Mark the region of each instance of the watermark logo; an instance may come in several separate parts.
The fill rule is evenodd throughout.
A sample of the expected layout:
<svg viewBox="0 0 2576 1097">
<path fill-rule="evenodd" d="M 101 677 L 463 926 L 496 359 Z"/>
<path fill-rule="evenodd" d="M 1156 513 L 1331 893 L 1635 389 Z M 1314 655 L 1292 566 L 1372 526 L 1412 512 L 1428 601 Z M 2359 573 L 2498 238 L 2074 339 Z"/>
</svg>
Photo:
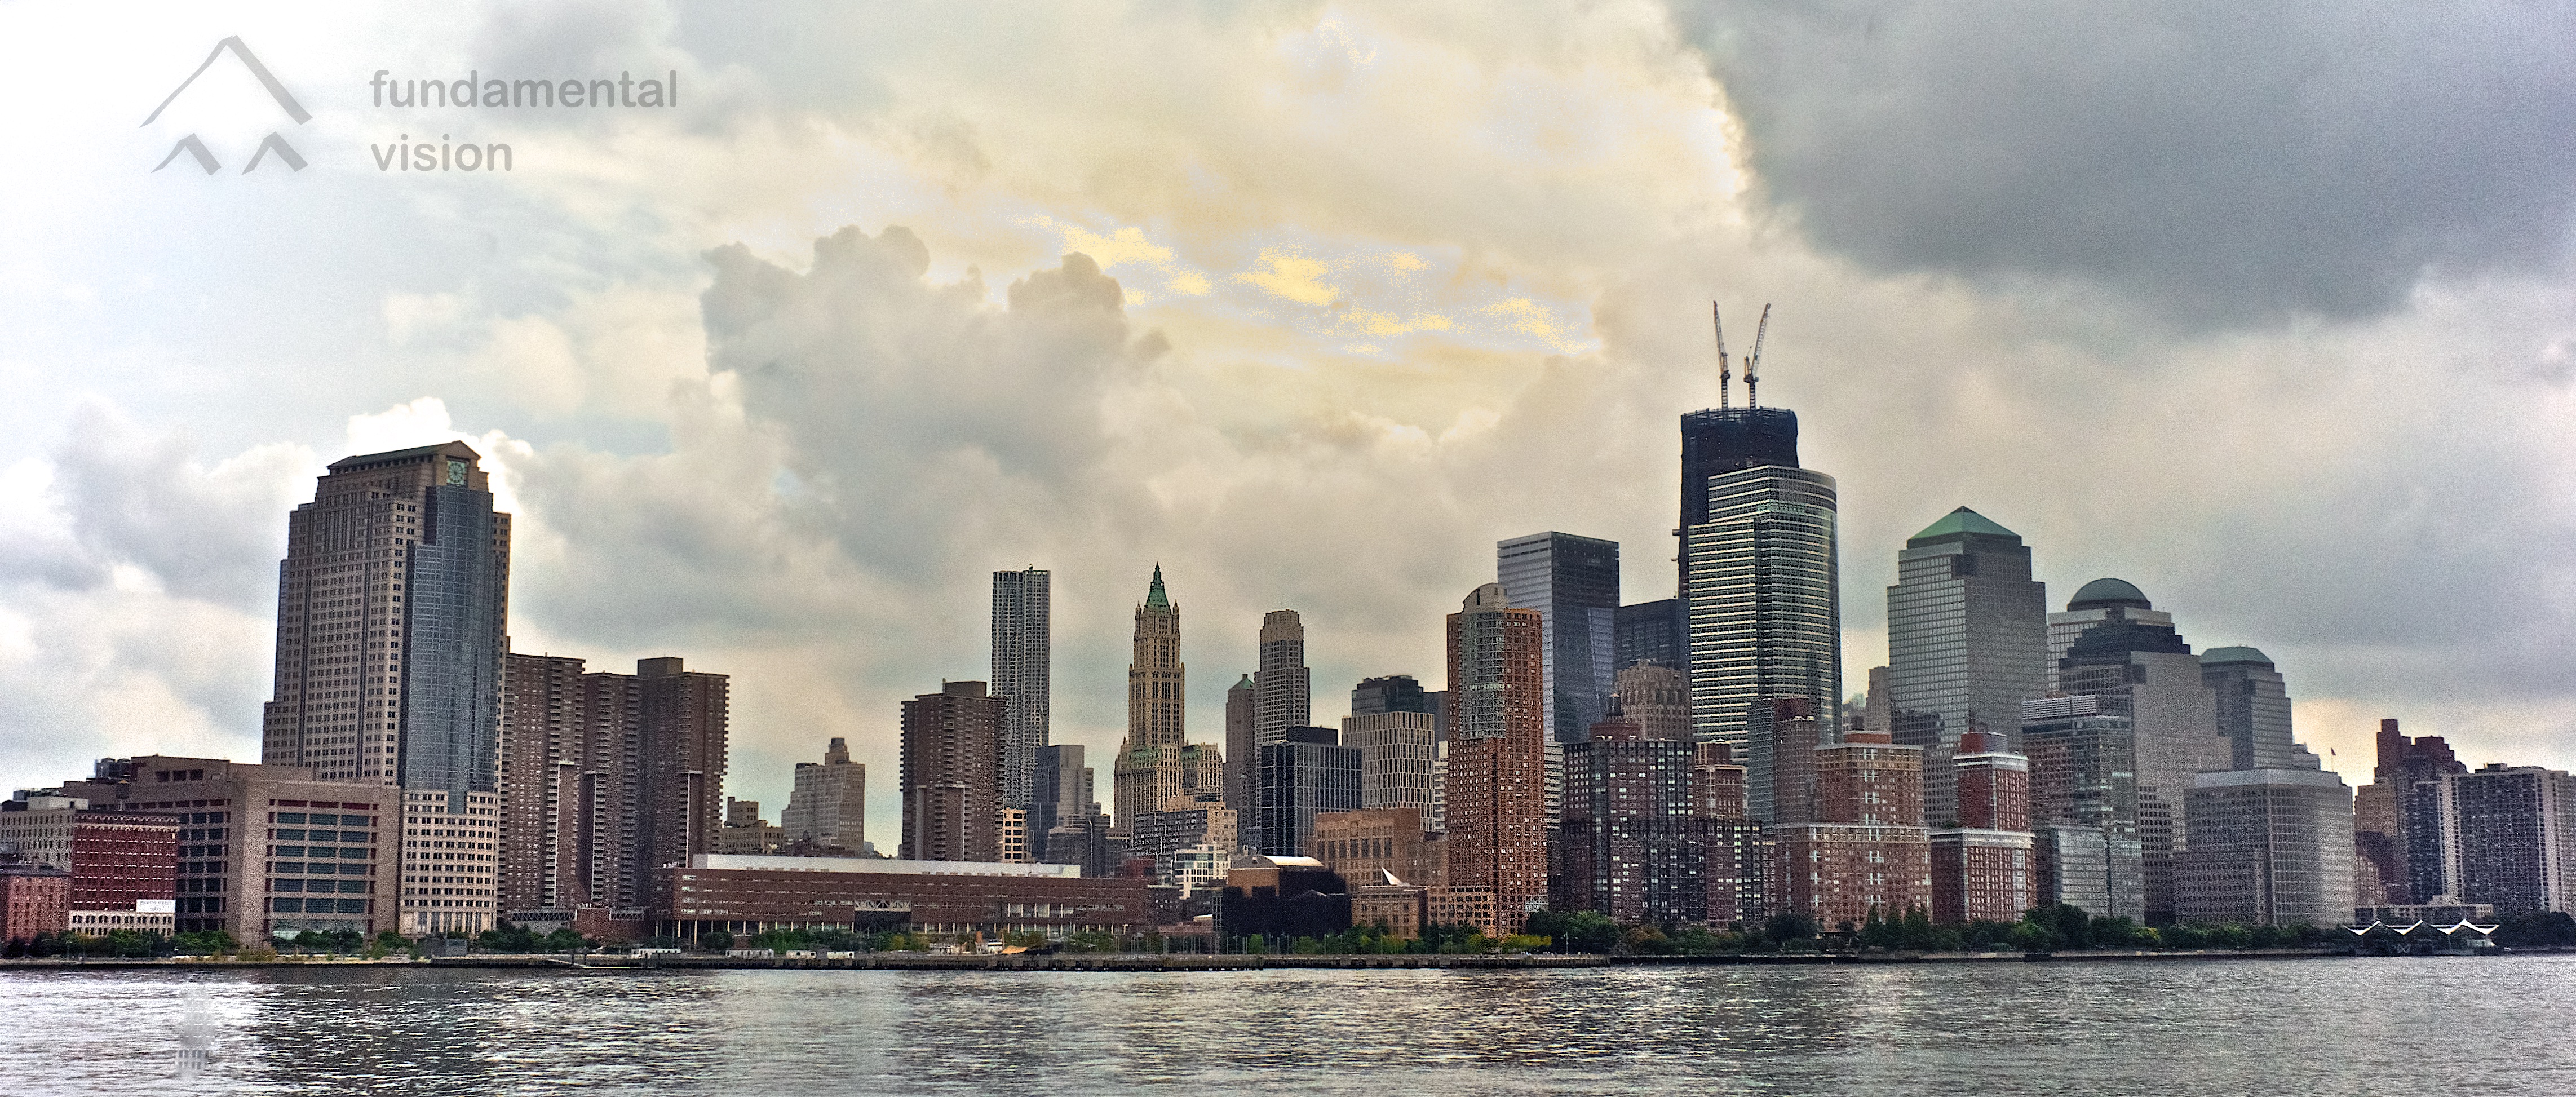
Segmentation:
<svg viewBox="0 0 2576 1097">
<path fill-rule="evenodd" d="M 237 35 L 220 40 L 203 63 L 166 98 L 141 124 L 149 127 L 201 76 L 205 74 L 227 51 L 258 81 L 277 106 L 298 126 L 308 123 L 312 117 L 263 63 L 247 47 Z M 297 172 L 305 169 L 308 161 L 275 130 L 262 140 L 241 172 L 245 174 L 255 169 L 271 154 Z M 200 136 L 192 132 L 178 139 L 154 172 L 164 169 L 185 153 L 210 176 L 222 166 Z"/>
</svg>

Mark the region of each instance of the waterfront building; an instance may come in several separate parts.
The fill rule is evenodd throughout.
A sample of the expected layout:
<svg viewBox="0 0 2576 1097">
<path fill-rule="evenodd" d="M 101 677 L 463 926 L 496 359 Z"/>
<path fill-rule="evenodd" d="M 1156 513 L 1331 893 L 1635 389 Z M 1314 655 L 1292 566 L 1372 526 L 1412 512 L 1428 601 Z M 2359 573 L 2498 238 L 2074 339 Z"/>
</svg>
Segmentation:
<svg viewBox="0 0 2576 1097">
<path fill-rule="evenodd" d="M 1649 663 L 1678 671 L 1685 670 L 1688 660 L 1687 619 L 1679 598 L 1667 598 L 1655 601 L 1619 606 L 1614 619 L 1615 665 L 1622 668 L 1641 663 Z"/>
<path fill-rule="evenodd" d="M 902 705 L 900 770 L 903 825 L 899 858 L 908 860 L 989 862 L 997 859 L 999 848 L 995 829 L 1000 808 L 998 768 L 1006 702 L 988 696 L 986 683 L 978 681 L 943 682 L 942 692 L 918 696 Z"/>
<path fill-rule="evenodd" d="M 459 882 L 432 885 L 415 883 L 408 868 L 412 842 L 432 840 L 408 834 L 399 790 L 362 781 L 322 781 L 309 768 L 235 763 L 228 760 L 147 755 L 99 761 L 90 780 L 65 782 L 60 794 L 120 812 L 165 815 L 178 819 L 175 929 L 179 932 L 223 930 L 246 943 L 309 930 L 377 932 L 408 921 L 489 925 L 496 899 L 489 838 L 478 839 L 482 848 L 448 850 L 458 871 L 437 874 Z M 468 818 L 493 819 L 489 800 L 474 803 L 485 814 Z M 466 829 L 488 835 L 488 823 Z"/>
<path fill-rule="evenodd" d="M 1445 883 L 1445 854 L 1440 841 L 1431 838 L 1423 829 L 1421 810 L 1412 806 L 1317 814 L 1303 852 L 1348 881 L 1379 880 L 1384 873 L 1412 886 L 1437 886 Z"/>
<path fill-rule="evenodd" d="M 1251 770 L 1258 758 L 1256 721 L 1257 703 L 1257 686 L 1250 674 L 1244 674 L 1225 694 L 1225 733 L 1224 794 L 1227 804 L 1248 820 L 1255 810 Z"/>
<path fill-rule="evenodd" d="M 0 943 L 20 943 L 41 935 L 60 936 L 69 926 L 71 872 L 64 869 L 37 863 L 0 861 Z"/>
<path fill-rule="evenodd" d="M 2009 750 L 2003 735 L 1971 730 L 1953 744 L 1958 826 L 1934 829 L 1929 836 L 1933 881 L 1931 915 L 1935 922 L 2014 921 L 2037 903 L 2036 845 L 2029 824 L 2031 795 L 2028 759 Z"/>
<path fill-rule="evenodd" d="M 1281 730 L 1281 740 L 1261 747 L 1257 770 L 1258 850 L 1263 854 L 1287 857 L 1302 856 L 1318 813 L 1361 810 L 1362 799 L 1363 752 L 1359 748 L 1341 745 L 1331 728 L 1293 727 Z"/>
<path fill-rule="evenodd" d="M 1214 745 L 1186 742 L 1186 668 L 1180 657 L 1180 609 L 1169 597 L 1159 565 L 1155 567 L 1145 602 L 1137 606 L 1128 679 L 1129 729 L 1112 769 L 1116 817 L 1123 826 L 1145 812 L 1191 807 L 1202 788 L 1223 798 L 1223 753 Z"/>
<path fill-rule="evenodd" d="M 1085 747 L 1073 744 L 1051 744 L 1038 750 L 1036 762 L 1035 799 L 1031 809 L 1029 824 L 1033 855 L 1040 861 L 1047 861 L 1049 837 L 1058 826 L 1069 821 L 1102 813 L 1096 798 L 1094 770 L 1084 764 Z"/>
<path fill-rule="evenodd" d="M 585 671 L 579 658 L 511 654 L 506 665 L 495 837 L 503 857 L 494 877 L 505 911 L 603 906 L 639 918 L 656 883 L 654 868 L 714 849 L 722 823 L 721 795 L 729 754 L 729 678 L 690 670 L 675 656 L 639 660 L 635 675 Z M 405 799 L 406 808 L 422 818 L 413 828 L 476 830 L 474 802 L 437 809 L 430 799 Z M 459 872 L 437 867 L 410 874 L 455 878 Z"/>
<path fill-rule="evenodd" d="M 2330 926 L 2341 924 L 2352 901 L 2352 797 L 2340 778 L 2330 771 L 2299 768 L 2219 771 L 2198 774 L 2186 804 L 2190 844 L 2175 860 L 2176 914 L 2181 920 L 2249 924 Z"/>
<path fill-rule="evenodd" d="M 1560 834 L 1561 864 L 1556 898 L 1559 909 L 1593 910 L 1624 923 L 1705 922 L 1707 893 L 1704 869 L 1707 836 L 1695 809 L 1692 778 L 1699 745 L 1687 739 L 1648 739 L 1639 723 L 1626 718 L 1614 699 L 1610 713 L 1590 728 L 1588 738 L 1566 745 L 1566 806 Z"/>
<path fill-rule="evenodd" d="M 2022 741 L 2028 767 L 2031 827 L 2034 832 L 2036 904 L 2070 904 L 2098 916 L 2125 916 L 2142 923 L 2146 915 L 2143 849 L 2139 839 L 2134 734 L 2130 717 L 2104 714 L 2099 697 L 2084 695 L 2035 699 L 2022 705 Z"/>
<path fill-rule="evenodd" d="M 92 808 L 86 798 L 22 791 L 0 805 L 0 849 L 16 848 L 23 863 L 63 869 L 72 873 L 68 903 L 73 912 L 134 912 L 137 903 L 174 899 L 181 821 L 171 815 Z"/>
<path fill-rule="evenodd" d="M 2576 786 L 2567 773 L 2533 766 L 2508 766 L 2497 762 L 2467 773 L 2447 775 L 2450 843 L 2457 856 L 2457 896 L 2462 902 L 2490 904 L 2500 914 L 2513 915 L 2543 911 L 2576 912 Z"/>
<path fill-rule="evenodd" d="M 1491 937 L 1519 931 L 1547 900 L 1547 841 L 1544 815 L 1543 626 L 1537 610 L 1510 607 L 1500 584 L 1484 584 L 1464 598 L 1461 610 L 1447 617 L 1447 659 L 1451 723 L 1445 787 L 1449 887 L 1491 891 L 1492 917 L 1479 926 Z"/>
<path fill-rule="evenodd" d="M 1613 695 L 1627 718 L 1639 725 L 1645 737 L 1651 740 L 1691 740 L 1688 680 L 1680 670 L 1672 666 L 1653 662 L 1638 662 L 1624 666 L 1614 678 Z"/>
<path fill-rule="evenodd" d="M 865 848 L 865 765 L 852 762 L 844 737 L 831 737 L 821 763 L 799 762 L 794 767 L 790 801 L 781 814 L 781 826 L 787 846 L 799 854 L 852 857 Z M 1052 816 L 1038 816 L 1038 808 L 1031 807 L 1031 816 L 1051 821 Z M 1037 760 L 1033 754 L 1031 761 L 1035 773 Z"/>
<path fill-rule="evenodd" d="M 1231 945 L 1258 934 L 1274 949 L 1301 937 L 1324 938 L 1352 927 L 1352 895 L 1344 879 L 1311 857 L 1287 855 L 1248 855 L 1236 859 L 1230 867 L 1213 921 L 1218 939 Z"/>
<path fill-rule="evenodd" d="M 1780 909 L 1807 915 L 1826 928 L 1860 924 L 1873 909 L 1891 915 L 1931 906 L 1932 882 L 1927 829 L 1921 826 L 1921 747 L 1895 745 L 1884 731 L 1847 731 L 1842 741 L 1814 748 L 1814 821 L 1768 827 L 1776 842 Z"/>
<path fill-rule="evenodd" d="M 402 810 L 401 869 L 404 894 L 400 931 L 407 935 L 474 936 L 495 926 L 501 908 L 495 904 L 499 893 L 500 801 L 496 793 L 469 793 L 460 798 L 444 792 L 405 789 L 400 792 Z M 304 906 L 310 914 L 318 901 L 308 898 Z M 311 813 L 309 821 L 322 822 L 322 813 Z M 308 881 L 308 891 L 321 881 Z M 312 835 L 329 833 L 315 828 Z"/>
<path fill-rule="evenodd" d="M 262 764 L 305 767 L 318 779 L 451 792 L 455 797 L 496 791 L 501 685 L 506 648 L 510 515 L 497 513 L 478 454 L 460 441 L 439 445 L 343 458 L 318 479 L 314 500 L 290 512 L 286 556 L 280 565 L 273 694 L 263 713 Z"/>
<path fill-rule="evenodd" d="M 1311 671 L 1305 664 L 1303 626 L 1298 612 L 1284 609 L 1265 613 L 1259 633 L 1259 668 L 1253 679 L 1255 687 L 1255 747 L 1283 741 L 1287 729 L 1313 725 Z"/>
<path fill-rule="evenodd" d="M 1938 826 L 1960 817 L 1950 760 L 1963 734 L 1990 729 L 2008 740 L 2017 737 L 2020 702 L 2041 694 L 2046 650 L 2045 585 L 2032 579 L 2032 554 L 2017 534 L 1963 506 L 1912 536 L 1898 558 L 1898 582 L 1887 589 L 1889 645 L 1887 726 L 1872 728 L 1890 732 L 1896 743 L 1924 748 L 1926 821 Z"/>
<path fill-rule="evenodd" d="M 1152 925 L 1143 878 L 1087 876 L 1071 865 L 939 862 L 878 858 L 699 855 L 662 870 L 669 904 L 653 912 L 656 931 L 692 944 L 719 930 L 740 938 L 774 930 L 897 930 L 940 935 L 1040 933 L 1058 942 L 1077 932 L 1120 932 Z"/>
<path fill-rule="evenodd" d="M 1222 847 L 1212 844 L 1203 844 L 1170 852 L 1163 860 L 1166 867 L 1157 872 L 1162 884 L 1178 888 L 1180 898 L 1187 900 L 1206 892 L 1221 888 L 1228 876 L 1230 865 L 1237 852 L 1231 847 Z"/>
<path fill-rule="evenodd" d="M 2069 605 L 2069 613 L 2100 611 L 2108 616 L 2076 637 L 2060 663 L 2059 683 L 2066 693 L 2095 695 L 2102 713 L 2130 718 L 2134 741 L 2138 836 L 2141 841 L 2148 921 L 2161 924 L 2176 917 L 2173 859 L 2190 846 L 2183 803 L 2198 773 L 2228 770 L 2234 750 L 2217 728 L 2217 695 L 2204 678 L 2199 659 L 2169 623 L 2149 621 L 2150 607 L 2132 584 L 2106 578 L 2086 585 Z"/>
<path fill-rule="evenodd" d="M 1432 889 L 1426 886 L 1401 882 L 1390 874 L 1380 874 L 1352 888 L 1352 922 L 1354 926 L 1376 926 L 1389 938 L 1399 940 L 1417 940 L 1428 914 L 1428 897 Z"/>
</svg>

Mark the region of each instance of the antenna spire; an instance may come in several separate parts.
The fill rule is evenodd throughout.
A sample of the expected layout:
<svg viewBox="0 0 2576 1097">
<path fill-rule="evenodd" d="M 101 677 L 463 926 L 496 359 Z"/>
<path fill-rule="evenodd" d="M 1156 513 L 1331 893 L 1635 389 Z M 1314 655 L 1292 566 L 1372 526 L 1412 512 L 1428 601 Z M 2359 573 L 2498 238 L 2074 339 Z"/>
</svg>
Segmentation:
<svg viewBox="0 0 2576 1097">
<path fill-rule="evenodd" d="M 1756 391 L 1758 380 L 1756 372 L 1767 332 L 1767 324 L 1772 305 L 1766 302 L 1757 327 L 1756 343 L 1748 356 L 1745 377 L 1748 393 L 1748 409 L 1759 406 Z"/>
<path fill-rule="evenodd" d="M 1712 300 L 1712 316 L 1716 339 L 1716 350 L 1720 368 L 1721 396 L 1720 406 L 1721 410 L 1729 408 L 1731 377 L 1731 367 L 1723 336 L 1723 327 L 1718 302 Z"/>
</svg>

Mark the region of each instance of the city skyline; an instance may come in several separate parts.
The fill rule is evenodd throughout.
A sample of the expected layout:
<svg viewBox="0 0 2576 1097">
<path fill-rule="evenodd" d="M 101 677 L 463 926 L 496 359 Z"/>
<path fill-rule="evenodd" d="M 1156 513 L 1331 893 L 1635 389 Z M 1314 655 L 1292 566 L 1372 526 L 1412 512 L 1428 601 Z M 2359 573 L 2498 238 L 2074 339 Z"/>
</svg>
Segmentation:
<svg viewBox="0 0 2576 1097">
<path fill-rule="evenodd" d="M 87 92 L 36 124 L 61 169 L 7 181 L 12 291 L 0 299 L 13 377 L 0 574 L 0 763 L 44 773 L 145 750 L 252 759 L 270 681 L 283 515 L 332 459 L 463 439 L 484 457 L 513 526 L 513 648 L 616 665 L 672 652 L 738 677 L 736 794 L 774 804 L 826 736 L 888 775 L 900 699 L 989 668 L 983 605 L 991 571 L 1033 565 L 1055 573 L 1054 740 L 1113 752 L 1132 578 L 1159 559 L 1191 593 L 1194 716 L 1209 730 L 1269 608 L 1302 612 L 1323 726 L 1363 676 L 1438 676 L 1438 621 L 1501 539 L 1553 528 L 1626 547 L 1625 605 L 1667 597 L 1676 415 L 1716 405 L 1706 301 L 1722 299 L 1744 353 L 1762 302 L 1773 302 L 1762 404 L 1800 410 L 1804 461 L 1840 488 L 1845 693 L 1885 657 L 1880 602 L 1901 538 L 1963 504 L 2022 534 L 2053 593 L 2117 575 L 2155 593 L 2201 647 L 2257 647 L 2292 681 L 2300 738 L 2354 782 L 2380 716 L 2445 735 L 2471 763 L 2576 764 L 2562 504 L 2570 360 L 2558 227 L 2562 151 L 2522 140 L 2562 90 L 2511 33 L 2460 56 L 2542 92 L 2516 101 L 2334 99 L 2325 119 L 2245 113 L 2253 93 L 2175 100 L 2119 56 L 2100 85 L 1973 95 L 1908 42 L 1977 42 L 1983 67 L 2059 69 L 1967 11 L 1915 10 L 1859 79 L 1914 111 L 1889 141 L 1820 90 L 1838 31 L 1813 16 L 1594 7 L 1469 36 L 1416 14 L 1319 11 L 1190 20 L 1138 9 L 1098 26 L 987 28 L 964 68 L 941 34 L 742 33 L 651 15 L 585 29 L 495 15 L 422 25 L 364 12 L 124 19 L 64 9 L 0 15 L 15 41 L 120 41 L 113 57 L 31 56 L 20 75 Z M 469 119 L 521 151 L 512 174 L 384 179 L 351 161 L 374 131 L 467 118 L 378 112 L 334 72 L 559 69 L 595 57 L 680 73 L 696 95 L 665 115 Z M 134 125 L 213 41 L 239 34 L 316 115 L 306 172 L 148 173 L 175 133 Z M 2364 58 L 2242 58 L 2243 24 L 2180 28 L 2177 55 L 2244 93 L 2275 80 L 2363 80 Z M 2323 134 L 2365 134 L 2386 188 L 2242 152 L 2308 147 Z M 2248 190 L 2143 191 L 2120 150 Z M 2397 42 L 2414 25 L 2318 11 L 2290 28 Z M 1057 66 L 1078 55 L 1131 72 L 1158 94 L 1109 96 Z M 1993 135 L 2021 134 L 2047 170 L 2014 176 Z M 2106 124 L 2064 141 L 2057 104 Z M 241 79 L 221 66 L 180 107 Z M 1832 159 L 1855 147 L 1884 154 L 1857 172 Z M 881 783 L 870 829 L 897 833 Z"/>
</svg>

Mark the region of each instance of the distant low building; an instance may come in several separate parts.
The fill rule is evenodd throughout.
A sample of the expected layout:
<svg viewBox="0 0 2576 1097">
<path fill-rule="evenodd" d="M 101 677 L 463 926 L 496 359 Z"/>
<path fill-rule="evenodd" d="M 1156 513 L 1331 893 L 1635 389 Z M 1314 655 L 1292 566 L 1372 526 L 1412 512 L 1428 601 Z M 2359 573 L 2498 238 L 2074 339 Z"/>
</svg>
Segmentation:
<svg viewBox="0 0 2576 1097">
<path fill-rule="evenodd" d="M 653 915 L 658 931 L 689 942 L 719 930 L 739 936 L 779 929 L 909 930 L 937 934 L 1042 932 L 1056 939 L 1081 931 L 1116 932 L 1152 924 L 1144 880 L 1080 876 L 1069 866 L 1003 864 L 990 862 L 927 862 L 874 858 L 758 857 L 699 855 L 687 865 L 670 868 L 672 906 Z"/>
<path fill-rule="evenodd" d="M 1234 943 L 1256 935 L 1275 945 L 1303 937 L 1319 938 L 1342 932 L 1353 925 L 1353 897 L 1343 878 L 1311 857 L 1247 855 L 1231 865 L 1214 921 L 1219 940 Z"/>
</svg>

